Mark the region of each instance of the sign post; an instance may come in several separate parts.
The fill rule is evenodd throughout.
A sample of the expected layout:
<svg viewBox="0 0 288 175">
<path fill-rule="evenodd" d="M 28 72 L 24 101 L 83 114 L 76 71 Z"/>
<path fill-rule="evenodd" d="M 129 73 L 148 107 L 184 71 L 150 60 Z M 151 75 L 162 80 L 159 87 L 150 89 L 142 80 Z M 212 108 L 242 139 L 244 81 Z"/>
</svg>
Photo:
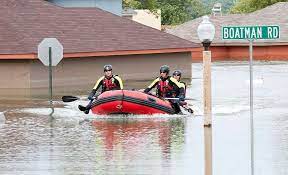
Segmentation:
<svg viewBox="0 0 288 175">
<path fill-rule="evenodd" d="M 270 26 L 226 26 L 222 27 L 222 40 L 248 40 L 249 42 L 249 59 L 250 81 L 250 127 L 251 137 L 250 135 L 251 143 L 251 175 L 254 175 L 254 134 L 253 113 L 253 41 L 256 40 L 262 40 L 279 39 L 280 37 L 280 27 L 277 25 L 272 25 Z"/>
<path fill-rule="evenodd" d="M 55 38 L 46 38 L 42 40 L 42 41 L 38 46 L 38 57 L 40 60 L 44 65 L 49 67 L 49 100 L 52 111 L 50 114 L 51 116 L 54 112 L 53 104 L 53 100 L 52 87 L 53 89 L 52 82 L 52 66 L 55 66 L 62 60 L 63 56 L 63 47 L 61 43 Z"/>
<path fill-rule="evenodd" d="M 254 132 L 253 115 L 253 110 L 254 112 L 253 105 L 253 39 L 249 39 L 249 63 L 250 85 L 250 131 L 251 139 L 250 137 L 251 147 L 251 174 L 254 175 Z"/>
<path fill-rule="evenodd" d="M 52 77 L 53 79 L 52 74 L 52 49 L 53 48 L 49 47 L 49 99 L 51 107 L 53 105 L 52 96 L 52 86 L 53 88 L 52 81 Z M 52 109 L 52 113 L 54 113 L 53 107 Z"/>
</svg>

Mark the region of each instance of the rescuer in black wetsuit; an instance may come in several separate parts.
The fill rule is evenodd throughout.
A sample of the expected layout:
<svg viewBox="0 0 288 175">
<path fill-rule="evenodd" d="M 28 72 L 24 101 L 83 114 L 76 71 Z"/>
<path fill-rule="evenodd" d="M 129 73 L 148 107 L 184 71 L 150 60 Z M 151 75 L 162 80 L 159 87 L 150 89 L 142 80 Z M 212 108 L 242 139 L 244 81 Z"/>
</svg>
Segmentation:
<svg viewBox="0 0 288 175">
<path fill-rule="evenodd" d="M 92 100 L 97 90 L 102 86 L 102 88 L 101 93 L 106 92 L 104 91 L 117 90 L 123 89 L 123 84 L 121 78 L 117 75 L 113 75 L 112 69 L 112 65 L 105 65 L 104 68 L 104 76 L 100 77 L 96 83 L 93 89 L 89 95 L 88 98 L 90 100 Z"/>
<path fill-rule="evenodd" d="M 166 65 L 164 65 L 160 67 L 160 76 L 153 81 L 144 91 L 145 93 L 149 93 L 152 89 L 156 87 L 156 93 L 157 97 L 162 98 L 173 98 L 173 89 L 176 89 L 178 92 L 179 90 L 179 101 L 184 101 L 185 97 L 185 86 L 181 83 L 180 83 L 174 78 L 168 75 L 170 70 L 168 66 Z M 180 111 L 179 103 L 174 100 L 169 100 L 173 107 L 176 113 L 179 113 Z"/>
<path fill-rule="evenodd" d="M 185 93 L 185 98 L 186 96 L 186 83 L 182 81 L 181 80 L 182 72 L 179 70 L 175 70 L 172 75 L 173 75 L 173 79 L 174 78 L 180 83 L 182 83 L 185 88 L 184 95 Z M 185 101 L 179 101 L 179 105 L 183 107 L 184 109 L 190 113 L 194 113 L 194 111 L 189 107 Z M 174 97 L 179 98 L 180 93 L 177 87 L 174 87 L 173 90 L 173 96 L 176 96 Z"/>
<path fill-rule="evenodd" d="M 183 85 L 185 90 L 184 92 L 184 96 L 186 96 L 186 83 L 182 81 L 181 80 L 182 72 L 179 70 L 175 70 L 172 75 L 173 75 L 173 79 L 174 77 L 178 82 L 182 84 L 182 87 Z M 174 97 L 179 98 L 180 93 L 179 88 L 175 87 L 173 89 L 173 95 Z"/>
<path fill-rule="evenodd" d="M 95 96 L 97 90 L 101 87 L 102 87 L 101 93 L 112 90 L 122 90 L 123 88 L 123 84 L 121 78 L 117 75 L 113 75 L 112 69 L 112 65 L 105 65 L 104 68 L 104 76 L 100 77 L 96 83 L 88 97 L 88 98 L 90 101 L 90 103 L 85 107 L 84 108 L 80 105 L 78 106 L 80 110 L 86 112 L 84 113 L 88 114 Z"/>
</svg>

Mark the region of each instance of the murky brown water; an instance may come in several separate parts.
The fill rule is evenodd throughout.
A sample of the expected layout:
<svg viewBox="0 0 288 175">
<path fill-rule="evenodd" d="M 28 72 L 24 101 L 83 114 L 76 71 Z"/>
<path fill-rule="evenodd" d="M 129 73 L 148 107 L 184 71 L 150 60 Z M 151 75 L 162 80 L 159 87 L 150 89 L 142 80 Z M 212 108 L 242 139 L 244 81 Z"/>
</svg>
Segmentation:
<svg viewBox="0 0 288 175">
<path fill-rule="evenodd" d="M 197 99 L 189 102 L 195 110 L 196 116 L 158 115 L 152 116 L 115 116 L 111 118 L 83 114 L 77 110 L 77 105 L 87 103 L 87 101 L 77 101 L 65 104 L 58 100 L 60 96 L 55 98 L 55 112 L 52 119 L 49 115 L 50 111 L 48 102 L 40 99 L 36 100 L 0 101 L 0 174 L 116 174 L 176 174 L 198 174 L 204 174 L 204 129 L 202 125 L 202 69 L 201 64 L 193 64 L 193 81 L 187 92 L 190 97 Z M 249 71 L 247 63 L 214 63 L 212 67 L 213 111 L 213 174 L 220 175 L 242 175 L 250 174 L 249 83 Z M 255 159 L 254 166 L 256 175 L 288 175 L 288 112 L 286 108 L 288 104 L 287 83 L 288 63 L 258 63 L 255 67 L 254 83 L 255 89 L 254 119 L 255 129 Z"/>
</svg>

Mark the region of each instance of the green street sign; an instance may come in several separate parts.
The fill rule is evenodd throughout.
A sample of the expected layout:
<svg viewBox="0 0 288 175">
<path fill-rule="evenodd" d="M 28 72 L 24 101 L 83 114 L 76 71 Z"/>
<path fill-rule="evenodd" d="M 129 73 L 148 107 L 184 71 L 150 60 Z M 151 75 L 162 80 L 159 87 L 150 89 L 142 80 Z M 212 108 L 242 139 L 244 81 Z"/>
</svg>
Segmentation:
<svg viewBox="0 0 288 175">
<path fill-rule="evenodd" d="M 253 39 L 279 39 L 280 37 L 280 27 L 276 25 L 272 25 L 274 26 L 226 26 L 222 27 L 222 40 L 234 40 Z"/>
</svg>

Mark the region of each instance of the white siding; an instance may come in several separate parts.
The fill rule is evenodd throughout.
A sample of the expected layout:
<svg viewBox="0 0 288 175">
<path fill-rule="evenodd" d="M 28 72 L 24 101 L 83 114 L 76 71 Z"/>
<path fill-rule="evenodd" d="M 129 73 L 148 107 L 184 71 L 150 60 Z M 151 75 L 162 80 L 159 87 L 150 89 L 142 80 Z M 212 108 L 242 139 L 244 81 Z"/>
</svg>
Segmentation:
<svg viewBox="0 0 288 175">
<path fill-rule="evenodd" d="M 161 30 L 161 12 L 162 11 L 158 10 L 157 14 L 153 14 L 151 11 L 147 10 L 136 10 L 134 11 L 138 13 L 135 15 L 133 15 L 132 20 L 142 24 L 156 29 Z"/>
</svg>

